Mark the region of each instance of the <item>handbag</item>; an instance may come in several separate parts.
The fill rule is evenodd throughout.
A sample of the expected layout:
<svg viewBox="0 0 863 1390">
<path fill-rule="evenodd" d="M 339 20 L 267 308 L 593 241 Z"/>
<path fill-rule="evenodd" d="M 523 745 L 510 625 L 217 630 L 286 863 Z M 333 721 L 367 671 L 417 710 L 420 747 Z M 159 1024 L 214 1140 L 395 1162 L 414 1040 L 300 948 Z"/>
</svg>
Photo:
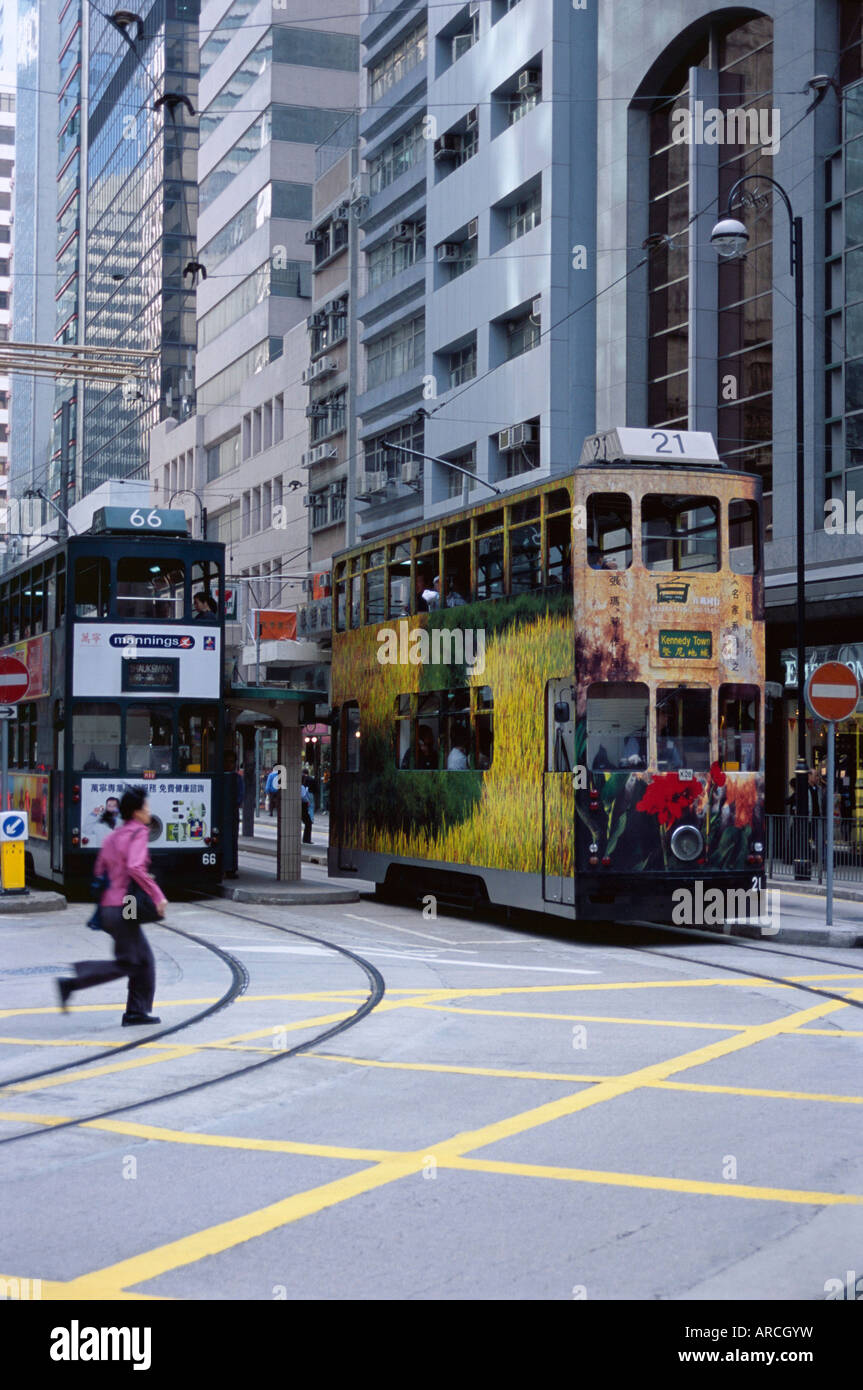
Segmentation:
<svg viewBox="0 0 863 1390">
<path fill-rule="evenodd" d="M 127 897 L 130 893 L 135 898 L 136 908 L 135 919 L 140 926 L 159 920 L 155 904 L 150 896 L 135 880 L 130 878 L 129 887 L 127 891 Z"/>
</svg>

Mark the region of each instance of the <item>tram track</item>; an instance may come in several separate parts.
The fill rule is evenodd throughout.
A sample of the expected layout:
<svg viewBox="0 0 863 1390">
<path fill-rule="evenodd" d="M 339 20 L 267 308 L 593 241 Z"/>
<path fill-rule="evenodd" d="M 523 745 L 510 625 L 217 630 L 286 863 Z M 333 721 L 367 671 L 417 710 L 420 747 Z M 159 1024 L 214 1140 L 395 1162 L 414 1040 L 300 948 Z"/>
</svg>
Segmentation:
<svg viewBox="0 0 863 1390">
<path fill-rule="evenodd" d="M 370 984 L 369 995 L 352 1014 L 291 1048 L 275 1051 L 273 1055 L 214 1077 L 97 1112 L 0 1138 L 0 1146 L 102 1120 L 205 1090 L 213 1086 L 248 1075 L 317 1047 L 353 1027 L 374 1010 L 383 998 L 386 988 L 384 978 L 373 964 L 348 948 L 294 928 L 285 927 L 210 903 L 212 910 L 225 917 L 232 917 L 310 942 L 347 958 L 362 970 Z M 160 924 L 165 928 L 207 947 L 227 962 L 232 970 L 232 984 L 219 1001 L 190 1018 L 152 1035 L 91 1056 L 4 1081 L 0 1087 L 0 1094 L 5 1089 L 73 1068 L 79 1070 L 105 1058 L 112 1058 L 186 1029 L 232 1004 L 245 990 L 248 984 L 248 973 L 243 963 L 221 948 L 181 929 Z"/>
</svg>

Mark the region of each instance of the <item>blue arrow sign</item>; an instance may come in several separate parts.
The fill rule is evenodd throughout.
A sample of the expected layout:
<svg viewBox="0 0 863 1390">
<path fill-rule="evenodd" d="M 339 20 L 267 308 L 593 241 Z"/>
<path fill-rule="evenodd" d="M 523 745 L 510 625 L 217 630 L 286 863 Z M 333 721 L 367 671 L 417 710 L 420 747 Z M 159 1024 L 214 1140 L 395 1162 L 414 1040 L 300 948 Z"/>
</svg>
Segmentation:
<svg viewBox="0 0 863 1390">
<path fill-rule="evenodd" d="M 3 817 L 2 824 L 2 832 L 4 836 L 9 839 L 14 839 L 22 837 L 25 831 L 25 821 L 19 814 L 8 814 Z"/>
</svg>

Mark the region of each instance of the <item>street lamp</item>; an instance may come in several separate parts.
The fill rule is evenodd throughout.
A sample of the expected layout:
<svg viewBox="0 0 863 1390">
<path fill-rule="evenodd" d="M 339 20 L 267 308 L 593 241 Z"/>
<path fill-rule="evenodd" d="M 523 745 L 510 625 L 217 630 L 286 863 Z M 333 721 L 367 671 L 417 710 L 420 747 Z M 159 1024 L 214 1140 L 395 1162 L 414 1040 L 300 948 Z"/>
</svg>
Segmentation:
<svg viewBox="0 0 863 1390">
<path fill-rule="evenodd" d="M 478 483 L 488 488 L 497 495 L 502 495 L 502 490 L 493 484 L 479 477 L 469 470 L 446 459 L 435 456 L 431 456 L 424 453 L 402 445 L 395 444 L 385 440 L 382 444 L 382 448 L 425 460 L 432 461 L 452 469 L 468 478 L 474 483 Z"/>
<path fill-rule="evenodd" d="M 795 807 L 798 818 L 808 814 L 808 786 L 805 723 L 805 551 L 804 399 L 802 218 L 794 215 L 788 194 L 777 181 L 766 175 L 748 174 L 738 179 L 730 189 L 725 217 L 716 224 L 711 235 L 711 242 L 724 259 L 740 255 L 749 240 L 748 230 L 733 214 L 733 198 L 742 184 L 754 179 L 770 184 L 779 193 L 789 217 L 790 227 L 790 268 L 795 284 L 796 392 L 796 609 L 797 677 L 797 759 L 795 771 Z M 808 877 L 808 865 L 800 865 L 799 874 Z"/>
</svg>

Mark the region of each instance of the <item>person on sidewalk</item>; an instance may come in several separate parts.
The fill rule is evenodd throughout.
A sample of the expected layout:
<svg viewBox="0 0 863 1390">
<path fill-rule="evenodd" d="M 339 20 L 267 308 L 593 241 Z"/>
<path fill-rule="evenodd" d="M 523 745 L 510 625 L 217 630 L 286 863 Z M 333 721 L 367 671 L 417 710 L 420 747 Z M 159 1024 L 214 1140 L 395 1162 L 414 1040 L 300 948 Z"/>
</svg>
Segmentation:
<svg viewBox="0 0 863 1390">
<path fill-rule="evenodd" d="M 268 810 L 271 817 L 275 817 L 277 813 L 280 794 L 281 791 L 278 765 L 274 765 L 267 777 L 265 783 L 265 793 L 268 799 Z"/>
<path fill-rule="evenodd" d="M 301 790 L 301 812 L 303 828 L 302 843 L 312 844 L 312 837 L 311 833 L 314 813 L 313 801 L 309 784 L 309 779 L 304 775 L 302 779 Z"/>
<path fill-rule="evenodd" d="M 56 982 L 62 1010 L 66 1010 L 70 993 L 127 976 L 128 984 L 126 1010 L 122 1018 L 123 1027 L 161 1023 L 160 1018 L 151 1014 L 155 989 L 155 965 L 152 951 L 137 919 L 126 915 L 131 878 L 152 899 L 158 917 L 163 919 L 167 905 L 165 896 L 149 872 L 148 828 L 151 819 L 146 790 L 128 786 L 120 801 L 121 824 L 106 837 L 96 861 L 94 877 L 107 875 L 108 885 L 101 895 L 100 914 L 102 928 L 113 938 L 115 962 L 106 959 L 75 962 L 75 978 L 58 978 Z"/>
</svg>

